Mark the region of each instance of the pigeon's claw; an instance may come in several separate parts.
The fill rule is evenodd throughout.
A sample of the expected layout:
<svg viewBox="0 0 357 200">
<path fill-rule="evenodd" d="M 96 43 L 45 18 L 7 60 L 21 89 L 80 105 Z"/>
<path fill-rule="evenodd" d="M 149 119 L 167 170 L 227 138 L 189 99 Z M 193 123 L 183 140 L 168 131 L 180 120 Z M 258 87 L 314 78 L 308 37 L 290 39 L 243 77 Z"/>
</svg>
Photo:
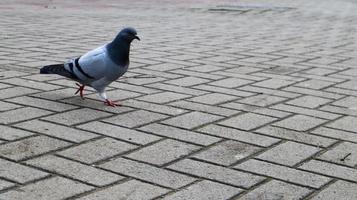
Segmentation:
<svg viewBox="0 0 357 200">
<path fill-rule="evenodd" d="M 118 103 L 116 103 L 108 99 L 105 99 L 107 100 L 103 103 L 109 106 L 115 107 L 118 106 L 122 106 Z"/>
<path fill-rule="evenodd" d="M 78 89 L 75 93 L 75 94 L 79 94 L 77 93 L 79 92 L 81 98 L 84 99 L 83 94 L 83 92 L 85 85 L 81 85 L 78 83 L 75 84 L 79 87 Z"/>
</svg>

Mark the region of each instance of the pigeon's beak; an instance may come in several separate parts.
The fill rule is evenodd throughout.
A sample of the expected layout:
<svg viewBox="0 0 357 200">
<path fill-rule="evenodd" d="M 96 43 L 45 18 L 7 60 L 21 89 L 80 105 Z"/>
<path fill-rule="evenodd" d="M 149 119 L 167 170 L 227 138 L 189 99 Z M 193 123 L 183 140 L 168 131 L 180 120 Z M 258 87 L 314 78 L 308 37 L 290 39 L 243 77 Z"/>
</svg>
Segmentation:
<svg viewBox="0 0 357 200">
<path fill-rule="evenodd" d="M 135 36 L 135 40 L 136 39 L 140 41 L 140 38 L 137 36 Z"/>
</svg>

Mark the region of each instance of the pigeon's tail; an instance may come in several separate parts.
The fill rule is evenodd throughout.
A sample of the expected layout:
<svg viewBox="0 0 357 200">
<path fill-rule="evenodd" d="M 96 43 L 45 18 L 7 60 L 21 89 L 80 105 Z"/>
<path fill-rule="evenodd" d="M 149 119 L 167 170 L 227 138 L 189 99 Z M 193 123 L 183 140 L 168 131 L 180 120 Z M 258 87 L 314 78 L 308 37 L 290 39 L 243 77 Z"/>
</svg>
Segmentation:
<svg viewBox="0 0 357 200">
<path fill-rule="evenodd" d="M 76 78 L 73 74 L 66 70 L 63 64 L 55 64 L 53 65 L 49 65 L 45 66 L 40 69 L 40 74 L 56 74 L 72 79 L 76 79 Z"/>
</svg>

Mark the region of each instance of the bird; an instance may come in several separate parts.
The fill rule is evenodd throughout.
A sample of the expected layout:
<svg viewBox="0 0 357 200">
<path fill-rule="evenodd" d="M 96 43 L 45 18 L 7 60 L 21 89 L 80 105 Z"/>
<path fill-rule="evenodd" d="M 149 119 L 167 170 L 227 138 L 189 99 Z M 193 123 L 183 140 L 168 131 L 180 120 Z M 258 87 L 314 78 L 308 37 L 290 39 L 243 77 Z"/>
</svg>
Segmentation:
<svg viewBox="0 0 357 200">
<path fill-rule="evenodd" d="M 121 105 L 108 99 L 105 90 L 107 86 L 127 72 L 129 64 L 129 60 L 130 46 L 133 40 L 140 40 L 135 29 L 131 27 L 128 27 L 121 30 L 112 41 L 88 52 L 81 56 L 73 58 L 62 64 L 55 64 L 43 66 L 40 70 L 40 74 L 56 74 L 68 78 L 77 82 L 78 90 L 74 93 L 79 95 L 84 100 L 83 93 L 85 86 L 91 87 L 97 91 L 99 96 L 104 102 L 106 105 L 114 107 Z"/>
</svg>

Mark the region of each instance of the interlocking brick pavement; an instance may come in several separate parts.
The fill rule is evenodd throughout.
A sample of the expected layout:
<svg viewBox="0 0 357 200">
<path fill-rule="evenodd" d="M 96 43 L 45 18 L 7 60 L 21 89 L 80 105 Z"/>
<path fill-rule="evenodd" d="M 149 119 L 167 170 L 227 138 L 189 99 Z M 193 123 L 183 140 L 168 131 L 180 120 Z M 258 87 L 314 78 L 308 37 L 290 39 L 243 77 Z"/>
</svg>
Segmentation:
<svg viewBox="0 0 357 200">
<path fill-rule="evenodd" d="M 188 1 L 153 1 L 95 0 L 91 1 L 49 0 L 1 0 L 0 8 L 0 200 L 113 199 L 164 199 L 295 200 L 299 199 L 344 200 L 356 200 L 357 178 L 357 43 L 357 2 L 350 0 L 273 0 L 216 1 L 210 0 Z M 142 41 L 132 43 L 130 71 L 108 87 L 108 96 L 121 102 L 123 106 L 115 108 L 105 106 L 90 87 L 85 92 L 86 100 L 74 95 L 76 84 L 59 76 L 38 74 L 40 66 L 65 61 L 111 40 L 121 28 L 130 25 L 137 29 Z"/>
</svg>

